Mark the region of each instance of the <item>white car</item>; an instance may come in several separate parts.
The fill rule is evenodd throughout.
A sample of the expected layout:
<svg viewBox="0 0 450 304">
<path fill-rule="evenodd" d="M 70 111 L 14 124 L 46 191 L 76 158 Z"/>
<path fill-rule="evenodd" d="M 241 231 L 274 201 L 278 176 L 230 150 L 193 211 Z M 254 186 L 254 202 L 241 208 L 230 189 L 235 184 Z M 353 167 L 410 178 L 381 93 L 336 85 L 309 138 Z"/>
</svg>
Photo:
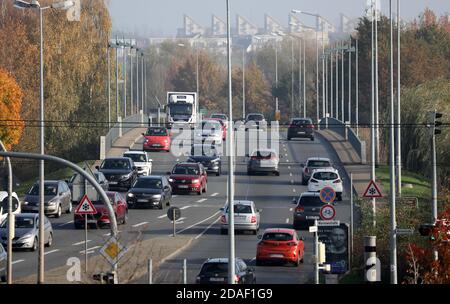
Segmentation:
<svg viewBox="0 0 450 304">
<path fill-rule="evenodd" d="M 203 121 L 201 124 L 197 125 L 194 131 L 194 143 L 201 143 L 205 142 L 220 145 L 222 144 L 223 137 L 222 130 L 222 126 L 220 122 L 211 120 Z"/>
<path fill-rule="evenodd" d="M 237 200 L 234 203 L 234 227 L 236 231 L 252 231 L 252 233 L 256 235 L 259 229 L 260 221 L 260 214 L 261 210 L 257 209 L 255 204 L 253 201 Z M 228 204 L 223 208 L 221 208 L 222 214 L 220 219 L 221 225 L 221 234 L 227 234 L 228 230 L 229 212 L 229 208 Z"/>
<path fill-rule="evenodd" d="M 148 176 L 151 174 L 152 170 L 152 159 L 149 159 L 147 153 L 142 151 L 128 151 L 123 154 L 123 157 L 127 157 L 132 159 L 136 167 L 138 172 L 138 176 Z"/>
<path fill-rule="evenodd" d="M 2 223 L 4 219 L 6 219 L 8 215 L 8 192 L 6 191 L 0 191 L 0 223 Z M 21 213 L 21 205 L 18 197 L 16 193 L 14 192 L 13 191 L 12 196 L 13 214 L 17 214 Z"/>
<path fill-rule="evenodd" d="M 343 185 L 342 180 L 337 169 L 331 168 L 327 168 L 323 169 L 318 169 L 314 170 L 308 183 L 308 192 L 320 192 L 323 188 L 328 187 L 333 188 L 336 193 L 336 198 L 338 201 L 342 201 Z"/>
</svg>

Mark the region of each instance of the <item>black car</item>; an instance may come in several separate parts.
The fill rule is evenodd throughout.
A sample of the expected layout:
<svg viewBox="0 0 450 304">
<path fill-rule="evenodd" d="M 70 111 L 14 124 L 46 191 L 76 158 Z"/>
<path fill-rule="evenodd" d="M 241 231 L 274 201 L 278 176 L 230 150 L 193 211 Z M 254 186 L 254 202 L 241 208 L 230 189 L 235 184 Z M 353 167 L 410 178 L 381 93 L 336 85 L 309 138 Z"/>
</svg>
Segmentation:
<svg viewBox="0 0 450 304">
<path fill-rule="evenodd" d="M 216 174 L 216 176 L 220 176 L 222 171 L 221 170 L 221 159 L 219 155 L 219 151 L 217 150 L 217 146 L 211 145 L 194 144 L 191 148 L 191 154 L 187 161 L 190 162 L 201 163 L 204 167 L 207 172 L 212 172 Z"/>
<path fill-rule="evenodd" d="M 129 208 L 146 207 L 156 207 L 160 209 L 163 209 L 165 205 L 169 206 L 172 196 L 172 189 L 166 177 L 164 176 L 142 176 L 144 177 L 139 177 L 127 194 L 126 200 Z"/>
<path fill-rule="evenodd" d="M 228 258 L 213 258 L 207 260 L 202 266 L 201 270 L 196 279 L 196 283 L 201 284 L 228 284 Z M 253 268 L 249 268 L 243 260 L 239 258 L 235 258 L 235 284 L 256 284 L 256 276 Z"/>
<path fill-rule="evenodd" d="M 138 176 L 137 169 L 132 159 L 125 157 L 118 157 L 116 158 L 108 158 L 103 161 L 100 167 L 96 165 L 96 169 L 100 172 L 103 173 L 108 181 L 108 190 L 119 189 L 124 189 L 129 190 L 136 180 Z"/>
<path fill-rule="evenodd" d="M 293 138 L 308 138 L 312 141 L 314 141 L 314 126 L 312 120 L 309 118 L 293 118 L 288 128 L 287 139 L 287 140 L 291 140 Z"/>
<path fill-rule="evenodd" d="M 306 192 L 301 194 L 300 198 L 298 199 L 296 208 L 293 212 L 293 229 L 308 229 L 309 226 L 313 226 L 315 220 L 320 220 L 320 210 L 326 203 L 321 202 L 320 196 L 318 192 Z"/>
</svg>

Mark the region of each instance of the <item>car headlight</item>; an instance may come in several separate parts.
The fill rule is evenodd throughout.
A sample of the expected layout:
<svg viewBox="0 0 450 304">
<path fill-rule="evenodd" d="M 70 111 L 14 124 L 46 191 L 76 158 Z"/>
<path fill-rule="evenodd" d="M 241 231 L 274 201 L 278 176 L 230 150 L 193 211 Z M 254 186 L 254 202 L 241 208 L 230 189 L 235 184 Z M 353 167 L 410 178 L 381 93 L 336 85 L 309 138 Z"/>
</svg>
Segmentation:
<svg viewBox="0 0 450 304">
<path fill-rule="evenodd" d="M 48 205 L 51 206 L 55 206 L 57 203 L 57 201 L 54 201 L 52 200 L 48 202 Z"/>
<path fill-rule="evenodd" d="M 125 175 L 122 175 L 121 178 L 121 180 L 126 180 L 130 178 L 132 174 L 132 172 L 129 173 Z"/>
<path fill-rule="evenodd" d="M 200 182 L 200 180 L 198 179 L 194 179 L 193 181 L 192 179 L 192 184 L 196 184 Z"/>
<path fill-rule="evenodd" d="M 166 143 L 167 145 L 168 141 L 167 139 L 163 141 L 165 142 L 163 143 Z"/>
<path fill-rule="evenodd" d="M 134 194 L 132 193 L 128 193 L 127 196 L 130 197 L 134 197 Z"/>
<path fill-rule="evenodd" d="M 167 179 L 170 181 L 168 182 L 173 182 L 175 181 L 171 178 Z"/>
<path fill-rule="evenodd" d="M 154 199 L 160 199 L 161 198 L 161 194 L 156 194 L 152 196 Z"/>
<path fill-rule="evenodd" d="M 24 200 L 23 205 L 28 205 L 30 203 L 27 201 L 25 201 Z"/>
<path fill-rule="evenodd" d="M 23 236 L 19 239 L 23 240 L 28 239 L 33 237 L 33 235 L 31 234 L 27 234 Z"/>
</svg>

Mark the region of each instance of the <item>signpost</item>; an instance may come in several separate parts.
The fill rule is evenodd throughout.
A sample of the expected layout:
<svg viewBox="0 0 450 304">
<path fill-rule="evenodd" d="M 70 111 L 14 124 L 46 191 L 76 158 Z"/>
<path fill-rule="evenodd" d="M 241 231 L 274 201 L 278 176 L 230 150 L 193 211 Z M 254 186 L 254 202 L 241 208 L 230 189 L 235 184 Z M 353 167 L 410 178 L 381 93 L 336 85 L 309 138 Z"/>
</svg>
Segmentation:
<svg viewBox="0 0 450 304">
<path fill-rule="evenodd" d="M 76 209 L 75 212 L 76 215 L 84 215 L 85 219 L 85 272 L 86 274 L 88 270 L 87 247 L 87 215 L 89 214 L 93 215 L 97 213 L 97 211 L 92 203 L 89 199 L 87 195 L 84 195 Z"/>
<path fill-rule="evenodd" d="M 414 228 L 408 228 L 404 229 L 398 228 L 396 230 L 396 234 L 399 235 L 413 235 L 414 233 Z"/>
<path fill-rule="evenodd" d="M 334 202 L 336 198 L 336 194 L 335 190 L 331 187 L 324 187 L 320 192 L 319 194 L 320 198 L 323 203 L 330 203 Z"/>
<path fill-rule="evenodd" d="M 124 256 L 128 249 L 120 244 L 117 238 L 113 236 L 106 242 L 106 243 L 99 251 L 106 260 L 116 269 L 114 275 L 114 284 L 118 283 L 118 276 L 116 272 L 118 268 L 117 264 L 120 259 Z"/>
<path fill-rule="evenodd" d="M 383 196 L 377 184 L 372 179 L 369 184 L 366 190 L 363 195 L 364 198 L 379 198 L 383 197 Z"/>
<path fill-rule="evenodd" d="M 167 216 L 173 223 L 173 237 L 175 237 L 176 233 L 176 222 L 181 216 L 181 211 L 179 208 L 175 207 L 170 207 L 167 212 Z"/>
</svg>

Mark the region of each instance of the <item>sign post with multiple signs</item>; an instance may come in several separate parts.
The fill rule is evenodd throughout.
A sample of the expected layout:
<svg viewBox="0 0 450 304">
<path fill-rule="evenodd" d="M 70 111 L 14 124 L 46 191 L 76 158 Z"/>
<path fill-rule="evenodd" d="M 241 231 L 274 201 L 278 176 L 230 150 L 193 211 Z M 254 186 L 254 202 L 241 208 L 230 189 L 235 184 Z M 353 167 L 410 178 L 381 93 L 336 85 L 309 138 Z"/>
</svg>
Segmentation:
<svg viewBox="0 0 450 304">
<path fill-rule="evenodd" d="M 330 203 L 334 202 L 336 198 L 336 194 L 335 190 L 331 187 L 324 187 L 320 192 L 319 194 L 320 198 L 323 203 Z"/>
<path fill-rule="evenodd" d="M 87 248 L 87 225 L 88 227 L 87 219 L 87 215 L 93 215 L 97 213 L 97 211 L 92 203 L 89 199 L 87 195 L 84 195 L 76 209 L 75 212 L 76 215 L 84 215 L 85 219 L 85 272 L 87 273 L 88 269 Z"/>
</svg>

